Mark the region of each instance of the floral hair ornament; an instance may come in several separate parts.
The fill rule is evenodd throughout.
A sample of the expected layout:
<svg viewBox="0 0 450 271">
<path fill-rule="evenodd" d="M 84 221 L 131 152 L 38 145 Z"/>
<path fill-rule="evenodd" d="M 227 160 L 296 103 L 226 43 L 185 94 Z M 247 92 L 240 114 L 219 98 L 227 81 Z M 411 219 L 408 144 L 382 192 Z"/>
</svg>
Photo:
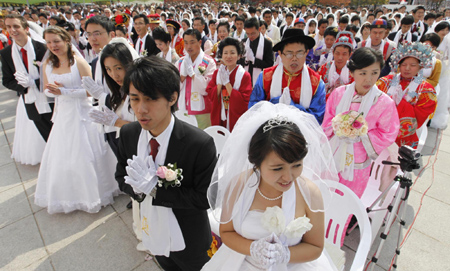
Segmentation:
<svg viewBox="0 0 450 271">
<path fill-rule="evenodd" d="M 123 13 L 116 16 L 112 17 L 112 22 L 114 22 L 115 26 L 121 25 L 125 25 L 129 20 L 130 17 L 129 16 L 127 13 Z"/>
<path fill-rule="evenodd" d="M 336 46 L 348 46 L 350 49 L 352 51 L 354 47 L 354 40 L 353 33 L 352 33 L 348 31 L 343 31 L 338 33 L 336 40 L 332 47 L 333 52 Z"/>
<path fill-rule="evenodd" d="M 428 45 L 423 44 L 419 42 L 412 43 L 410 42 L 404 42 L 403 44 L 399 45 L 392 55 L 391 57 L 391 61 L 390 65 L 393 71 L 397 71 L 399 67 L 401 61 L 406 58 L 411 57 L 418 59 L 420 63 L 420 66 L 424 69 L 432 67 L 432 58 L 435 56 L 431 47 Z"/>
<path fill-rule="evenodd" d="M 265 133 L 276 127 L 282 126 L 286 126 L 294 124 L 293 123 L 293 122 L 288 120 L 287 118 L 279 115 L 275 116 L 277 117 L 268 120 L 267 124 L 263 126 L 263 133 Z"/>
</svg>

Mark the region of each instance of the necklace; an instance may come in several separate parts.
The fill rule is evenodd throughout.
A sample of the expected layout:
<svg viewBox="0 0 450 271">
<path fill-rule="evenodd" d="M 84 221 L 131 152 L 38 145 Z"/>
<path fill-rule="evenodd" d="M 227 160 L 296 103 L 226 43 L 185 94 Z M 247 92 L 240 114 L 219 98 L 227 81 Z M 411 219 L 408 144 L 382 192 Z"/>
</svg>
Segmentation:
<svg viewBox="0 0 450 271">
<path fill-rule="evenodd" d="M 60 60 L 60 65 L 61 65 L 67 62 L 68 60 L 67 58 L 66 60 L 61 62 Z"/>
<path fill-rule="evenodd" d="M 266 196 L 263 194 L 262 193 L 259 188 L 258 186 L 257 190 L 260 195 L 265 199 L 270 201 L 274 201 L 279 199 L 282 198 L 283 194 L 282 194 L 279 196 L 275 198 L 270 198 Z"/>
</svg>

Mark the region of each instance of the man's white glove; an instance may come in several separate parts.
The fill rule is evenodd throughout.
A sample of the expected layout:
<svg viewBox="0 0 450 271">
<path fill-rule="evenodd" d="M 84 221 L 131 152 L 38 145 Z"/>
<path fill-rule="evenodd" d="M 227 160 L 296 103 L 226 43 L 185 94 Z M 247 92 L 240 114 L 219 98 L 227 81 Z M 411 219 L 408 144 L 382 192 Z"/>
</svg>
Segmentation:
<svg viewBox="0 0 450 271">
<path fill-rule="evenodd" d="M 275 234 L 274 240 L 274 244 L 273 242 L 272 246 L 274 253 L 274 258 L 277 265 L 280 264 L 284 265 L 285 264 L 289 263 L 290 259 L 290 251 L 288 246 L 284 245 L 276 235 Z"/>
<path fill-rule="evenodd" d="M 265 269 L 263 270 L 269 269 L 273 265 L 274 265 L 276 261 L 274 257 L 275 256 L 273 244 L 272 243 L 274 239 L 274 232 L 271 235 L 261 239 L 252 242 L 250 248 L 250 252 L 253 262 L 260 268 Z"/>
<path fill-rule="evenodd" d="M 128 176 L 125 176 L 125 183 L 131 185 L 135 193 L 143 193 L 147 195 L 153 190 L 157 184 L 158 178 L 156 174 L 156 169 L 152 157 L 148 156 L 145 160 L 137 156 L 133 156 L 133 160 L 129 159 L 127 161 L 128 167 L 127 165 L 126 169 Z"/>
<path fill-rule="evenodd" d="M 82 88 L 83 88 L 93 97 L 103 102 L 107 95 L 104 91 L 104 90 L 103 86 L 97 84 L 91 77 L 87 76 L 83 76 L 82 79 Z"/>
<path fill-rule="evenodd" d="M 103 105 L 103 107 L 102 105 L 103 111 L 92 108 L 89 112 L 89 116 L 91 120 L 91 121 L 107 126 L 115 126 L 116 120 L 117 122 L 118 116 L 114 111 L 110 110 L 107 106 Z"/>
<path fill-rule="evenodd" d="M 6 35 L 0 33 L 0 41 L 4 43 L 7 43 L 8 41 L 8 39 Z"/>
<path fill-rule="evenodd" d="M 252 50 L 249 48 L 250 49 L 246 51 L 246 59 L 248 62 L 252 62 L 254 65 L 255 60 L 255 57 Z"/>
<path fill-rule="evenodd" d="M 25 88 L 28 88 L 34 84 L 35 84 L 35 80 L 28 74 L 21 72 L 16 72 L 14 75 L 16 80 L 18 83 L 19 84 Z"/>
<path fill-rule="evenodd" d="M 187 63 L 187 61 L 184 61 L 185 69 L 187 76 L 192 77 L 190 78 L 194 77 L 195 73 L 193 69 L 193 66 L 192 65 Z"/>
<path fill-rule="evenodd" d="M 230 82 L 229 79 L 229 74 L 226 67 L 223 65 L 221 65 L 218 72 L 219 72 L 219 75 L 221 79 L 222 85 L 224 86 Z"/>
<path fill-rule="evenodd" d="M 279 103 L 286 104 L 286 105 L 290 105 L 291 104 L 291 100 L 290 91 L 289 87 L 285 87 L 283 90 L 282 94 L 279 100 Z"/>
</svg>

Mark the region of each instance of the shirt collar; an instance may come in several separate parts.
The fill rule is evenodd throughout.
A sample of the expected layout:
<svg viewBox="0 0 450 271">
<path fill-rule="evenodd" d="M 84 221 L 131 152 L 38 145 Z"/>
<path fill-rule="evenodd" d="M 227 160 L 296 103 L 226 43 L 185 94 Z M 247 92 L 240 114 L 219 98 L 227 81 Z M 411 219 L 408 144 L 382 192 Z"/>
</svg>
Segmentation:
<svg viewBox="0 0 450 271">
<path fill-rule="evenodd" d="M 169 124 L 163 132 L 159 135 L 155 137 L 149 132 L 151 131 L 147 131 L 150 139 L 156 139 L 156 140 L 160 146 L 165 145 L 167 144 L 168 140 L 169 140 L 173 130 L 175 119 L 173 115 L 171 113 L 171 119 Z"/>
</svg>

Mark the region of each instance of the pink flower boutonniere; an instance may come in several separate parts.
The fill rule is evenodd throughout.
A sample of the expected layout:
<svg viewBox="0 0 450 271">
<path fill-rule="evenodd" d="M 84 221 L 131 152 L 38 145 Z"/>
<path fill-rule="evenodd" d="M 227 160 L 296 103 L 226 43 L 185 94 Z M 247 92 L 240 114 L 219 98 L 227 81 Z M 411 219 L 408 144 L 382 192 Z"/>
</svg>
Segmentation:
<svg viewBox="0 0 450 271">
<path fill-rule="evenodd" d="M 170 164 L 170 163 L 166 166 L 161 166 L 157 169 L 156 174 L 158 177 L 158 186 L 160 187 L 164 186 L 167 190 L 168 186 L 177 187 L 181 186 L 181 181 L 183 180 L 182 169 L 177 168 L 177 164 Z"/>
<path fill-rule="evenodd" d="M 39 67 L 40 67 L 41 63 L 41 61 L 38 61 L 34 60 L 33 63 L 34 66 Z"/>
</svg>

